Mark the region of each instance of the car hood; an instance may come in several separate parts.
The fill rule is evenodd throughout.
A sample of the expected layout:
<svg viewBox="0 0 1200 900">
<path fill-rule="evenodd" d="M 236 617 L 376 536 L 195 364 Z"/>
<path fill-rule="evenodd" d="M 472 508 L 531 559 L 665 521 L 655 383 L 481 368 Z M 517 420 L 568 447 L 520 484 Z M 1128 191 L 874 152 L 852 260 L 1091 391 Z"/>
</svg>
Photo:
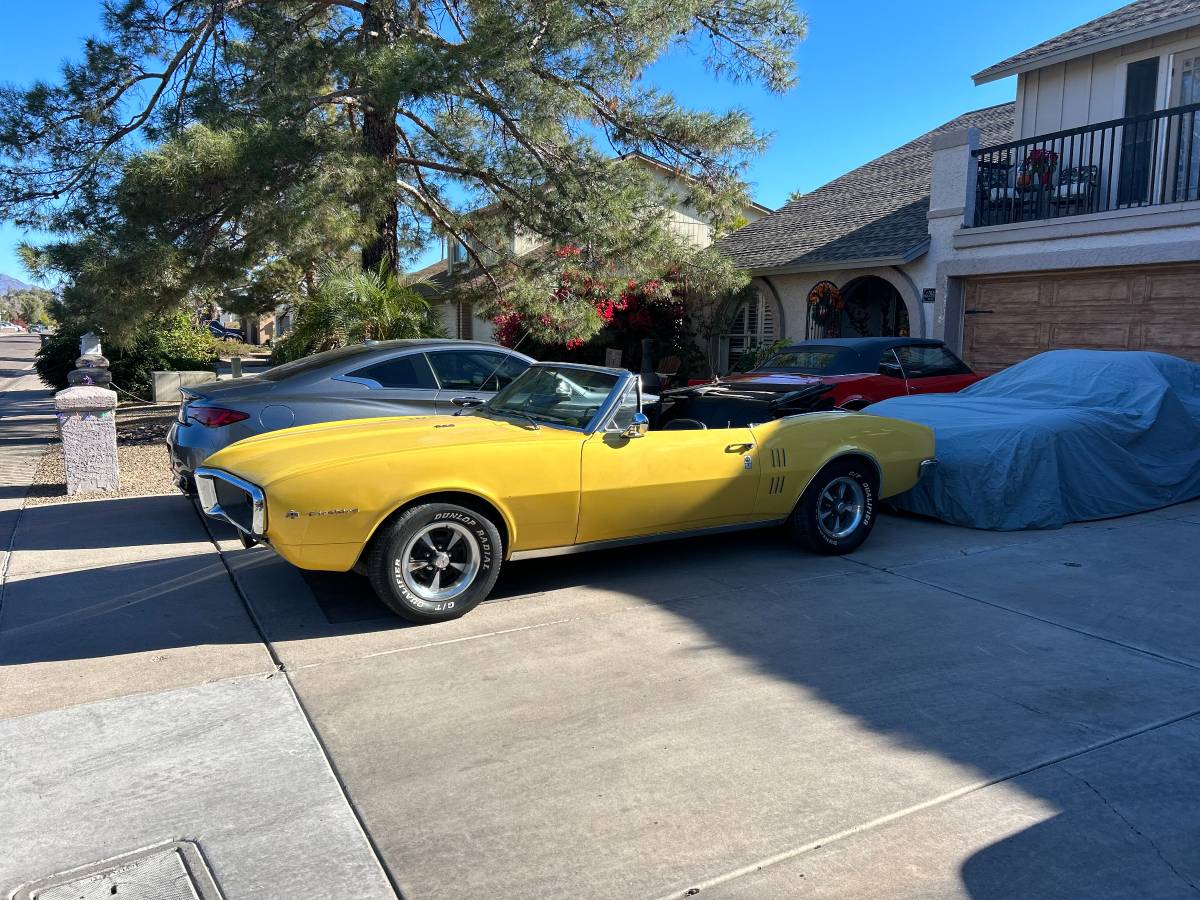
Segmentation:
<svg viewBox="0 0 1200 900">
<path fill-rule="evenodd" d="M 445 415 L 358 419 L 308 425 L 260 434 L 232 444 L 209 457 L 204 465 L 234 473 L 263 487 L 300 473 L 336 468 L 348 462 L 386 454 L 438 451 L 448 447 L 474 444 L 531 443 L 560 440 L 581 441 L 582 433 L 544 425 L 535 429 L 528 424 L 473 415 L 465 416 Z"/>
</svg>

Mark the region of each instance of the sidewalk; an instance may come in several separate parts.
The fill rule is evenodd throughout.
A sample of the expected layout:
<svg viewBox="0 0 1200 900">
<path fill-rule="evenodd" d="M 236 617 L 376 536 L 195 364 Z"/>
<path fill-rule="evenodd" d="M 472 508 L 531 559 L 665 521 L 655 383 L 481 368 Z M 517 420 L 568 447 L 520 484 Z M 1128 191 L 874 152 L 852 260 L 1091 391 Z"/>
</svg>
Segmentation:
<svg viewBox="0 0 1200 900">
<path fill-rule="evenodd" d="M 7 336 L 0 339 L 0 572 L 7 563 L 7 554 L 25 494 L 40 459 L 53 435 L 53 407 L 50 395 L 32 371 L 32 357 L 40 343 L 37 338 L 25 336 Z"/>
<path fill-rule="evenodd" d="M 0 381 L 0 513 L 6 557 L 0 596 L 0 872 L 0 897 L 49 876 L 172 841 L 194 841 L 224 898 L 395 896 L 285 673 L 279 672 L 192 503 L 182 496 L 138 497 L 22 508 L 22 497 L 53 427 L 46 392 L 20 371 L 22 348 L 5 339 L 6 380 Z M 135 895 L 144 874 L 131 867 L 118 878 L 121 894 Z"/>
</svg>

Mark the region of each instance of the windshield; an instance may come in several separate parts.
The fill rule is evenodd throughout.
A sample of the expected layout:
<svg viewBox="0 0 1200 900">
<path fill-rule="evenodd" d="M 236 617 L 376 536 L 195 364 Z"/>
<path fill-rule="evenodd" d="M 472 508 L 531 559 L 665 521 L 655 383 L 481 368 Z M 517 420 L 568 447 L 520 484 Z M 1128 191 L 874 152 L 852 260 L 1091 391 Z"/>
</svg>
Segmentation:
<svg viewBox="0 0 1200 900">
<path fill-rule="evenodd" d="M 839 354 L 839 350 L 829 349 L 804 349 L 796 348 L 782 351 L 768 359 L 763 365 L 758 367 L 753 371 L 772 371 L 811 374 L 821 374 L 830 369 Z"/>
<path fill-rule="evenodd" d="M 549 365 L 536 365 L 528 369 L 481 407 L 479 411 L 485 414 L 509 415 L 533 421 L 579 428 L 586 427 L 603 405 L 619 381 L 618 375 L 605 372 Z"/>
</svg>

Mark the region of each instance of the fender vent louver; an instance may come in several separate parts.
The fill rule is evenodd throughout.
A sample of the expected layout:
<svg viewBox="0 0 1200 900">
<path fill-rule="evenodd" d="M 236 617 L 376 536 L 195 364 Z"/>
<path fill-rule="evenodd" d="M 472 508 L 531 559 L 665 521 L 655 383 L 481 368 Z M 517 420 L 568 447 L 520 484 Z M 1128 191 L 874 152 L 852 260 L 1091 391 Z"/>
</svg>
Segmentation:
<svg viewBox="0 0 1200 900">
<path fill-rule="evenodd" d="M 771 448 L 771 463 L 773 468 L 786 468 L 787 464 L 786 452 L 786 448 Z"/>
<path fill-rule="evenodd" d="M 785 485 L 786 477 L 784 476 L 773 476 L 770 481 L 768 491 L 768 495 L 777 495 L 782 493 Z"/>
</svg>

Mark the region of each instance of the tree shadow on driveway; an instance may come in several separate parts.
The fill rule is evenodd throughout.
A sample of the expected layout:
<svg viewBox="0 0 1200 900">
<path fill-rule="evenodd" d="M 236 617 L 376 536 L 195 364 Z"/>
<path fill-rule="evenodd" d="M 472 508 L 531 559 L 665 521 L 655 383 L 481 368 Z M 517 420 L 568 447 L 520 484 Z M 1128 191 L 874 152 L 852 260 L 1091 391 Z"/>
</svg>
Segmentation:
<svg viewBox="0 0 1200 900">
<path fill-rule="evenodd" d="M 799 554 L 779 532 L 756 532 L 508 565 L 491 601 L 456 623 L 384 633 L 378 616 L 357 623 L 372 638 L 348 637 L 356 623 L 287 622 L 270 610 L 263 618 L 283 643 L 296 638 L 297 684 L 395 874 L 420 894 L 452 883 L 462 897 L 501 894 L 594 896 L 619 884 L 627 895 L 676 892 L 799 847 L 807 870 L 818 864 L 805 848 L 890 815 L 934 835 L 925 855 L 882 866 L 903 894 L 933 878 L 945 892 L 985 898 L 1120 895 L 1135 884 L 1163 897 L 1187 887 L 1174 869 L 1200 875 L 1200 816 L 1157 814 L 1162 795 L 1175 793 L 1184 809 L 1200 808 L 1200 784 L 1181 763 L 1162 779 L 1146 774 L 1134 792 L 1102 788 L 1103 797 L 1064 772 L 1085 762 L 1118 784 L 1128 770 L 1108 743 L 1200 709 L 1200 672 L 1048 621 L 914 579 L 973 567 L 1002 583 L 1015 566 L 1043 566 L 1042 588 L 1067 606 L 1118 611 L 1131 597 L 1113 569 L 1114 545 L 1153 546 L 1172 526 L 1126 522 L 1046 535 L 1001 536 L 886 518 L 863 559 L 932 560 L 907 577 L 856 562 Z M 954 823 L 935 810 L 909 821 L 907 811 L 999 782 L 1040 801 L 1001 814 L 983 802 L 981 818 Z M 829 896 L 873 894 L 882 883 L 856 882 L 845 873 L 868 860 L 872 847 L 847 836 L 826 885 Z M 452 850 L 464 827 L 479 841 L 514 828 L 517 834 L 478 878 Z M 373 617 L 365 581 L 333 575 L 344 613 L 355 602 L 362 617 Z M 1161 585 L 1181 566 L 1181 546 L 1162 544 L 1163 558 L 1146 564 Z M 785 865 L 770 890 L 736 896 L 794 896 L 803 884 Z M 1174 744 L 1186 764 L 1200 768 L 1200 734 Z M 322 633 L 347 643 L 322 655 Z M 446 794 L 471 799 L 468 809 L 446 804 Z M 269 556 L 242 558 L 266 573 Z M 653 857 L 632 858 L 633 848 L 653 846 Z M 411 841 L 413 821 L 422 822 L 422 841 Z M 1163 843 L 1164 828 L 1182 836 Z"/>
<path fill-rule="evenodd" d="M 1200 672 L 859 562 L 800 554 L 778 533 L 770 530 L 506 565 L 494 599 L 457 623 L 409 627 L 383 610 L 357 575 L 301 575 L 265 549 L 231 551 L 225 558 L 292 677 L 390 868 L 419 895 L 439 888 L 459 896 L 641 896 L 680 891 L 935 800 L 1053 762 L 1190 711 L 1200 695 Z M 20 543 L 29 555 L 63 546 L 97 554 L 89 568 L 69 572 L 19 571 L 8 585 L 0 615 L 0 665 L 10 669 L 6 694 L 23 665 L 94 663 L 74 671 L 150 689 L 171 681 L 154 675 L 153 656 L 209 648 L 181 663 L 178 678 L 263 666 L 262 654 L 229 660 L 231 649 L 259 650 L 258 634 L 216 555 L 202 548 L 194 511 L 179 497 L 109 501 L 118 520 L 75 503 L 74 515 L 46 515 Z M 912 861 L 914 871 L 946 871 L 976 897 L 1110 895 L 1135 873 L 1147 896 L 1169 896 L 1178 871 L 1199 870 L 1200 821 L 1176 816 L 1177 843 L 1160 852 L 1144 837 L 1162 817 L 1104 784 L 1102 767 L 1083 781 L 1022 776 L 1015 784 L 1062 814 L 990 823 L 933 824 L 932 859 Z M 1120 603 L 1094 589 L 1113 552 L 1100 541 L 1085 542 L 1064 557 L 1057 536 L 1044 552 L 1082 565 L 1046 587 L 1080 604 Z M 1145 769 L 1140 793 L 1172 791 L 1191 810 L 1200 806 L 1200 789 L 1181 765 Z M 879 893 L 880 885 L 845 881 L 861 845 L 847 835 L 827 886 L 836 895 Z M 884 519 L 873 552 L 884 555 L 907 523 Z M 780 861 L 783 882 L 757 896 L 794 896 L 799 890 Z M 152 560 L 127 558 L 157 534 L 164 557 Z M 1177 756 L 1200 769 L 1200 740 L 1175 746 Z M 1146 566 L 1160 571 L 1182 565 L 1177 549 Z M 965 543 L 972 537 L 947 528 L 929 539 Z M 964 565 L 956 551 L 932 555 Z"/>
</svg>

